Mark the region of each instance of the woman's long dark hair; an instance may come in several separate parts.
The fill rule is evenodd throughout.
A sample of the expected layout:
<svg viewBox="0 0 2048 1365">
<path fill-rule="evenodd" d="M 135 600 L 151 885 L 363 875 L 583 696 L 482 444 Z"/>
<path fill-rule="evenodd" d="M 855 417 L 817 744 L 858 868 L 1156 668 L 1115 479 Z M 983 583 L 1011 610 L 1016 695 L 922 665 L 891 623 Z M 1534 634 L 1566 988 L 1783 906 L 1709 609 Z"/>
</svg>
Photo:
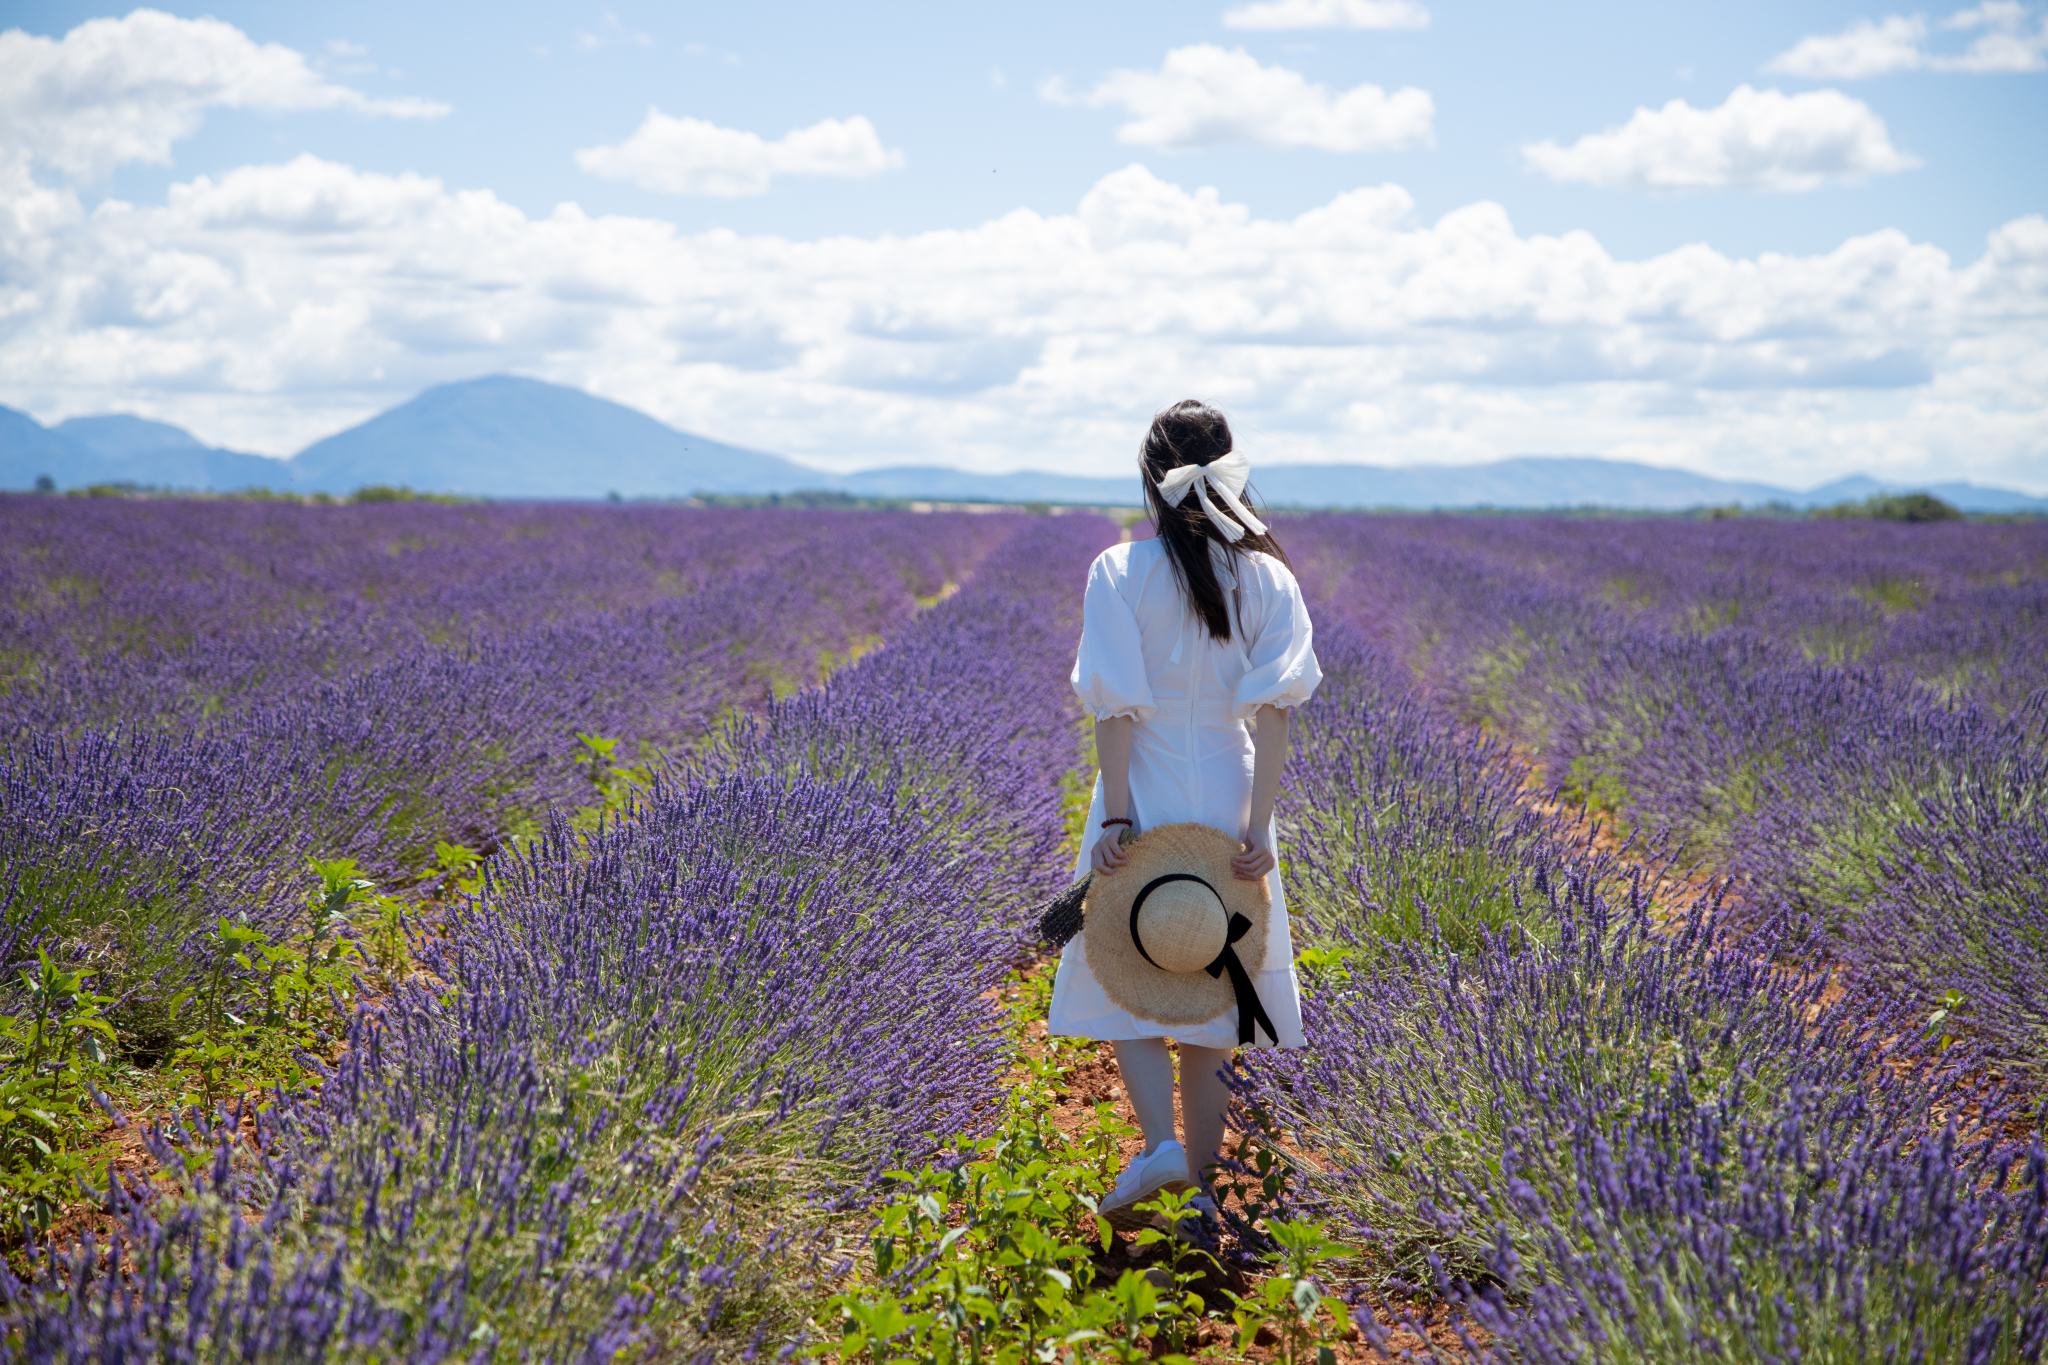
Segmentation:
<svg viewBox="0 0 2048 1365">
<path fill-rule="evenodd" d="M 1185 464 L 1205 465 L 1232 452 L 1234 444 L 1229 425 L 1221 411 L 1195 400 L 1185 400 L 1157 413 L 1140 448 L 1140 471 L 1153 520 L 1177 579 L 1191 606 L 1217 641 L 1232 637 L 1231 613 L 1211 562 L 1210 541 L 1222 546 L 1234 562 L 1243 551 L 1261 551 L 1288 564 L 1287 556 L 1272 534 L 1247 533 L 1234 544 L 1227 541 L 1208 518 L 1195 491 L 1190 489 L 1178 507 L 1167 504 L 1159 490 L 1159 480 L 1169 471 Z M 1248 488 L 1243 500 L 1265 519 Z"/>
</svg>

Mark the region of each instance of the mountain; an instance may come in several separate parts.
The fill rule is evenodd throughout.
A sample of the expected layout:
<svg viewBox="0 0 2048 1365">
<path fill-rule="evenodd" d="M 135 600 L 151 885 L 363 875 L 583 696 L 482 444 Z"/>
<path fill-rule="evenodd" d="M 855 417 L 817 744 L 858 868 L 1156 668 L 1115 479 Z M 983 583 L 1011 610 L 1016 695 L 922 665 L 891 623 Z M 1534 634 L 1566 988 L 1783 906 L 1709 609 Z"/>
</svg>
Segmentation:
<svg viewBox="0 0 2048 1365">
<path fill-rule="evenodd" d="M 586 498 L 606 495 L 683 497 L 696 492 L 785 492 L 830 486 L 831 475 L 792 462 L 681 432 L 630 408 L 561 386 L 510 375 L 434 387 L 368 421 L 311 445 L 288 461 L 211 448 L 179 427 L 128 415 L 73 418 L 46 429 L 26 415 L 0 407 L 0 488 L 25 489 L 46 473 L 63 489 L 108 482 L 215 491 L 252 487 L 345 493 L 369 484 L 405 485 L 422 492 L 454 492 L 510 498 Z"/>
<path fill-rule="evenodd" d="M 1753 505 L 1796 499 L 1799 495 L 1771 485 L 1729 482 L 1687 472 L 1601 459 L 1528 457 L 1470 466 L 1271 465 L 1254 468 L 1253 486 L 1264 501 L 1276 507 L 1556 507 L 1594 505 L 1665 510 L 1734 503 Z M 831 486 L 860 496 L 932 499 L 1132 505 L 1142 498 L 1133 460 L 1131 473 L 1120 479 L 1024 472 L 989 476 L 941 467 L 890 467 L 840 476 Z"/>
<path fill-rule="evenodd" d="M 1978 512 L 2048 511 L 2048 499 L 1966 483 L 1890 484 L 1858 474 L 1805 492 L 1763 483 L 1724 480 L 1685 471 L 1590 457 L 1522 457 L 1475 466 L 1272 465 L 1254 468 L 1253 485 L 1261 499 L 1271 506 L 1427 509 L 1492 507 L 1526 509 L 1588 507 L 1673 511 L 1705 506 L 1786 504 L 1803 508 L 1858 501 L 1880 492 L 1930 491 L 1964 510 Z M 866 497 L 1133 505 L 1141 499 L 1135 472 L 1122 479 L 1028 473 L 981 475 L 946 468 L 907 466 L 871 470 L 840 477 L 829 486 Z"/>
<path fill-rule="evenodd" d="M 589 498 L 616 492 L 624 496 L 684 496 L 696 492 L 784 492 L 825 486 L 829 476 L 786 460 L 681 432 L 633 409 L 562 386 L 514 376 L 494 376 L 430 388 L 410 401 L 306 448 L 291 460 L 293 486 L 310 491 L 346 492 L 368 484 L 403 485 L 422 492 L 450 492 L 517 498 Z"/>
<path fill-rule="evenodd" d="M 22 413 L 0 407 L 0 488 L 27 488 L 43 473 L 65 488 L 113 480 L 168 487 L 223 490 L 255 486 L 344 493 L 372 483 L 509 498 L 679 497 L 698 492 L 760 494 L 829 489 L 863 497 L 1133 506 L 1142 500 L 1133 460 L 1114 461 L 1115 477 L 1093 477 L 1026 471 L 986 475 L 938 466 L 898 466 L 840 475 L 677 430 L 633 409 L 563 386 L 504 374 L 438 387 L 309 447 L 287 461 L 210 448 L 178 427 L 127 415 L 72 418 L 49 430 Z M 1529 456 L 1469 466 L 1261 465 L 1253 473 L 1256 492 L 1275 507 L 1687 509 L 1700 506 L 1785 504 L 1806 508 L 1860 500 L 1881 492 L 1925 491 L 1974 512 L 2048 512 L 2048 499 L 1959 481 L 1896 485 L 1858 474 L 1804 491 L 1601 458 Z"/>
<path fill-rule="evenodd" d="M 68 476 L 73 469 L 94 459 L 91 453 L 43 426 L 27 414 L 0 406 L 0 488 L 25 489 L 33 487 L 38 477 L 47 476 L 64 485 L 72 481 Z"/>
<path fill-rule="evenodd" d="M 207 449 L 202 442 L 183 429 L 170 424 L 126 414 L 73 417 L 60 422 L 51 431 L 105 457 L 122 458 L 144 455 L 162 451 Z"/>
<path fill-rule="evenodd" d="M 1100 505 L 1136 505 L 1143 497 L 1134 468 L 1126 478 L 1094 478 L 1030 472 L 987 475 L 938 466 L 904 466 L 857 472 L 831 478 L 830 488 L 864 497 L 925 499 L 959 501 L 1043 502 Z"/>
<path fill-rule="evenodd" d="M 1838 480 L 1801 494 L 1793 494 L 1788 500 L 1798 507 L 1830 506 L 1844 502 L 1860 501 L 1881 493 L 1927 492 L 1964 511 L 1984 513 L 2048 512 L 2048 499 L 2036 498 L 2011 490 L 1979 485 L 1964 481 L 1948 481 L 1920 484 L 1886 483 L 1858 474 Z"/>
<path fill-rule="evenodd" d="M 1886 492 L 1925 491 L 1965 511 L 1992 513 L 2048 512 L 2048 498 L 2037 498 L 2012 490 L 1978 485 L 1964 481 L 1933 483 L 1917 490 L 1905 485 L 1889 485 Z"/>
<path fill-rule="evenodd" d="M 47 429 L 26 414 L 0 407 L 0 489 L 31 489 L 39 477 L 48 476 L 60 489 L 119 482 L 199 490 L 230 490 L 255 486 L 282 487 L 287 473 L 285 461 L 207 447 L 181 428 L 124 414 L 71 419 Z"/>
<path fill-rule="evenodd" d="M 1594 506 L 1673 511 L 1708 505 L 1757 505 L 1793 497 L 1787 490 L 1763 484 L 1727 481 L 1685 471 L 1587 457 L 1525 457 L 1469 466 L 1408 466 L 1402 467 L 1277 465 L 1254 471 L 1254 484 L 1265 499 L 1274 505 L 1425 508 L 1448 507 L 1520 508 Z"/>
<path fill-rule="evenodd" d="M 290 472 L 287 461 L 207 446 L 189 433 L 174 425 L 124 414 L 69 418 L 50 430 L 83 450 L 92 458 L 75 466 L 70 476 L 54 475 L 60 486 L 113 482 L 208 491 L 228 491 L 254 487 L 283 488 L 290 485 Z M 91 469 L 90 477 L 80 477 L 78 472 Z"/>
</svg>

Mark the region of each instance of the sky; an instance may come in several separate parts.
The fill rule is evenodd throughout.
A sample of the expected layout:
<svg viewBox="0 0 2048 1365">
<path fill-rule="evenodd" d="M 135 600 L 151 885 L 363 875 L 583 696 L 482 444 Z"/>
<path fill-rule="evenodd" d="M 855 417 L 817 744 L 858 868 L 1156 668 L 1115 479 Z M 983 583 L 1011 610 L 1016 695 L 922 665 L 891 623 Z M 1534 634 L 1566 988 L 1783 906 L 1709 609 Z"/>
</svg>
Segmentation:
<svg viewBox="0 0 2048 1365">
<path fill-rule="evenodd" d="M 575 385 L 704 435 L 842 470 L 902 463 L 1120 473 L 1154 410 L 1190 395 L 1222 405 L 1257 462 L 1466 463 L 1523 455 L 1602 455 L 1804 488 L 1857 471 L 1904 482 L 1960 477 L 2048 494 L 2048 0 L 1906 10 L 1854 3 L 1478 5 L 1430 0 L 1222 0 L 1213 4 L 862 5 L 228 4 L 168 12 L 8 0 L 0 34 L 0 402 L 46 420 L 120 410 L 175 422 L 214 444 L 283 456 L 439 383 L 507 371 Z"/>
</svg>

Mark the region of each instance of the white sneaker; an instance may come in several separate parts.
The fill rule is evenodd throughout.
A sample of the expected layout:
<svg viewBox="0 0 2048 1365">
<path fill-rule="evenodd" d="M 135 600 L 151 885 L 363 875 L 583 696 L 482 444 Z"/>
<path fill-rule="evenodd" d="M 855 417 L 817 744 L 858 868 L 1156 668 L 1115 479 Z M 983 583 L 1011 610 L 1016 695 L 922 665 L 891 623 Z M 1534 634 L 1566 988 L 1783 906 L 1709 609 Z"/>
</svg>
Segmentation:
<svg viewBox="0 0 2048 1365">
<path fill-rule="evenodd" d="M 1134 1158 L 1121 1174 L 1115 1186 L 1098 1207 L 1099 1214 L 1118 1230 L 1136 1231 L 1151 1225 L 1152 1214 L 1139 1212 L 1133 1207 L 1163 1189 L 1183 1190 L 1191 1184 L 1184 1147 L 1177 1141 L 1168 1140 L 1149 1155 Z"/>
</svg>

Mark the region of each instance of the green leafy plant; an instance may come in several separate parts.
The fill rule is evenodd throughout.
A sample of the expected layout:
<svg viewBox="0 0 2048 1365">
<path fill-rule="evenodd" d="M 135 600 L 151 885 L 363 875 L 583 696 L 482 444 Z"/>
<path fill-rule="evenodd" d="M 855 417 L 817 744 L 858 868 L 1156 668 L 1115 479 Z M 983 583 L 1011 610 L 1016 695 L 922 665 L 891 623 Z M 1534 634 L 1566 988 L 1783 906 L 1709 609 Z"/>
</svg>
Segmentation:
<svg viewBox="0 0 2048 1365">
<path fill-rule="evenodd" d="M 1111 1228 L 1095 1211 L 1121 1164 L 1121 1144 L 1133 1133 L 1108 1104 L 1100 1104 L 1080 1131 L 1064 1132 L 1050 1120 L 1072 1045 L 1053 1039 L 1040 1055 L 1021 1055 L 1010 1098 L 992 1136 L 960 1144 L 954 1160 L 891 1174 L 896 1186 L 880 1210 L 860 1266 L 815 1316 L 815 1357 L 874 1365 L 972 1361 L 1000 1365 L 1077 1360 L 1186 1362 L 1205 1317 L 1228 1330 L 1196 1287 L 1218 1268 L 1187 1232 L 1198 1219 L 1195 1191 L 1164 1191 L 1140 1205 L 1157 1223 L 1134 1238 L 1155 1264 L 1104 1274 L 1095 1256 L 1112 1248 Z M 1326 1361 L 1347 1324 L 1323 1289 L 1326 1264 L 1348 1252 L 1311 1223 L 1269 1222 L 1277 1249 L 1274 1276 L 1234 1303 L 1240 1340 L 1278 1341 L 1288 1362 Z M 1042 969 L 1013 978 L 1008 994 L 1015 1035 L 1041 1010 L 1052 972 Z M 1284 1180 L 1284 1171 L 1268 1162 L 1272 1184 Z"/>
<path fill-rule="evenodd" d="M 883 1207 L 869 1246 L 872 1270 L 827 1301 L 823 1316 L 839 1330 L 824 1353 L 846 1361 L 1026 1360 L 1103 1337 L 1111 1322 L 1104 1302 L 1080 1313 L 1092 1272 L 1090 1239 L 1107 1248 L 1111 1236 L 1107 1223 L 1093 1216 L 1096 1201 L 1114 1179 L 1124 1127 L 1104 1104 L 1083 1134 L 1069 1137 L 1050 1123 L 1051 1095 L 1064 1069 L 1054 1058 L 1029 1059 L 996 1135 L 962 1144 L 960 1164 L 933 1163 L 916 1172 L 892 1172 L 898 1190 Z"/>
<path fill-rule="evenodd" d="M 1350 947 L 1314 945 L 1300 950 L 1296 956 L 1296 966 L 1304 978 L 1301 988 L 1304 995 L 1310 994 L 1324 983 L 1340 988 L 1350 982 L 1352 974 L 1348 961 L 1355 951 Z"/>
<path fill-rule="evenodd" d="M 1150 1314 L 1154 1341 L 1171 1356 L 1188 1348 L 1188 1328 L 1205 1314 L 1206 1304 L 1195 1285 L 1218 1268 L 1213 1256 L 1195 1246 L 1189 1233 L 1202 1217 L 1193 1202 L 1202 1193 L 1195 1187 L 1179 1191 L 1164 1189 L 1137 1206 L 1142 1211 L 1152 1211 L 1161 1226 L 1140 1230 L 1135 1239 L 1139 1248 L 1162 1247 L 1166 1259 L 1150 1279 L 1155 1290 L 1162 1290 Z M 1117 1287 L 1121 1298 L 1122 1280 Z"/>
<path fill-rule="evenodd" d="M 614 759 L 620 740 L 578 731 L 575 736 L 583 749 L 577 761 L 591 785 L 595 799 L 593 803 L 579 808 L 571 819 L 581 828 L 595 828 L 608 818 L 624 811 L 636 796 L 653 783 L 652 767 L 646 763 L 627 765 Z"/>
<path fill-rule="evenodd" d="M 1925 1027 L 1928 1037 L 1936 1039 L 1944 1051 L 1961 1039 L 1960 1021 L 1957 1017 L 1968 1002 L 1968 996 L 1960 990 L 1949 989 L 1940 996 L 1938 1006 L 1928 1016 Z"/>
<path fill-rule="evenodd" d="M 75 1196 L 78 1180 L 92 1164 L 76 1147 L 93 1082 L 106 1066 L 116 1034 L 100 1013 L 112 1000 L 89 990 L 90 969 L 68 970 L 39 948 L 35 967 L 21 969 L 16 1007 L 0 1021 L 0 1189 L 9 1223 L 26 1235 L 47 1227 L 64 1203 Z"/>
<path fill-rule="evenodd" d="M 199 1089 L 182 1100 L 215 1107 L 248 1083 L 300 1086 L 308 1080 L 300 1055 L 328 1047 L 356 989 L 363 960 L 356 941 L 349 936 L 354 911 L 369 910 L 373 922 L 372 949 L 387 970 L 403 957 L 403 937 L 397 902 L 377 892 L 351 858 L 308 861 L 318 884 L 310 898 L 305 932 L 280 942 L 247 922 L 223 916 L 206 935 L 205 965 L 196 980 L 170 998 L 171 1017 L 181 1025 L 180 1043 L 170 1057 L 173 1065 L 196 1078 Z"/>
<path fill-rule="evenodd" d="M 435 848 L 436 865 L 445 885 L 463 894 L 474 895 L 482 888 L 482 857 L 474 850 L 464 845 L 437 841 Z"/>
<path fill-rule="evenodd" d="M 1269 1219 L 1264 1228 L 1277 1246 L 1275 1269 L 1254 1292 L 1239 1299 L 1234 1315 L 1240 1349 L 1254 1338 L 1260 1325 L 1271 1325 L 1278 1340 L 1278 1359 L 1288 1365 L 1331 1365 L 1335 1358 L 1332 1345 L 1349 1331 L 1346 1315 L 1325 1290 L 1326 1270 L 1339 1258 L 1354 1254 L 1353 1249 L 1329 1239 L 1322 1227 L 1312 1222 Z"/>
</svg>

